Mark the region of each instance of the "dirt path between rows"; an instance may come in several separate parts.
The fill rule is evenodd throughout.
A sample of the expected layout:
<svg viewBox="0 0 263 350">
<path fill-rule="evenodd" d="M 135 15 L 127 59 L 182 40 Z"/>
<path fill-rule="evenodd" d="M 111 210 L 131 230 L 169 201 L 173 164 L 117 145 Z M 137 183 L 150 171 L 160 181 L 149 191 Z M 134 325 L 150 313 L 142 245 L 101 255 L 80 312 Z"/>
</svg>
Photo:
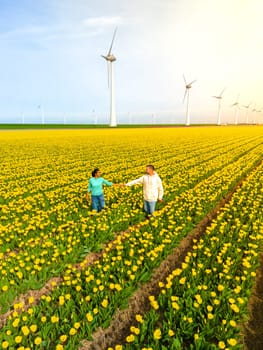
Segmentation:
<svg viewBox="0 0 263 350">
<path fill-rule="evenodd" d="M 52 292 L 52 290 L 62 283 L 64 277 L 60 276 L 56 276 L 58 277 L 53 277 L 48 281 L 45 284 L 41 289 L 35 290 L 30 290 L 25 293 L 20 295 L 13 301 L 12 305 L 19 304 L 23 305 L 14 309 L 18 314 L 22 312 L 27 310 L 34 305 L 38 304 L 40 300 L 42 295 L 47 295 Z M 125 238 L 125 233 L 129 232 L 131 228 L 120 232 L 116 232 L 113 240 L 102 245 L 102 251 L 98 253 L 89 253 L 81 263 L 77 263 L 73 265 L 73 268 L 80 270 L 84 269 L 91 265 L 94 265 L 95 261 L 99 260 L 103 255 L 106 251 L 109 244 L 111 245 L 111 250 L 115 248 L 116 244 L 114 242 L 117 237 L 123 239 Z M 9 316 L 14 312 L 12 306 L 11 309 L 5 313 L 0 315 L 0 329 L 5 325 L 8 320 Z M 141 226 L 142 222 L 132 226 L 133 228 Z M 29 302 L 29 298 L 33 298 L 34 300 L 33 302 Z"/>
<path fill-rule="evenodd" d="M 250 318 L 248 322 L 244 326 L 244 350 L 263 350 L 263 251 L 260 258 L 260 265 L 257 271 L 257 275 L 256 280 L 249 303 L 249 308 Z"/>
<path fill-rule="evenodd" d="M 15 309 L 17 313 L 21 313 L 22 311 L 27 310 L 34 305 L 38 304 L 42 295 L 46 295 L 52 292 L 52 290 L 58 286 L 63 280 L 62 275 L 57 277 L 53 277 L 47 282 L 45 284 L 41 289 L 37 290 L 30 290 L 24 294 L 21 295 L 14 300 L 13 305 L 18 304 L 22 304 L 22 306 Z M 105 248 L 106 248 L 108 244 L 105 244 L 103 250 L 99 253 L 89 253 L 86 257 L 83 262 L 72 265 L 79 270 L 80 270 L 94 264 L 95 261 L 100 259 L 105 252 Z M 12 308 L 4 314 L 0 314 L 0 329 L 5 325 L 9 317 L 14 311 Z M 126 231 L 120 232 L 116 234 L 115 238 L 120 236 L 122 237 Z M 34 297 L 34 302 L 29 303 L 29 298 Z M 112 248 L 110 249 L 114 249 L 115 245 L 114 245 L 111 240 Z"/>
</svg>

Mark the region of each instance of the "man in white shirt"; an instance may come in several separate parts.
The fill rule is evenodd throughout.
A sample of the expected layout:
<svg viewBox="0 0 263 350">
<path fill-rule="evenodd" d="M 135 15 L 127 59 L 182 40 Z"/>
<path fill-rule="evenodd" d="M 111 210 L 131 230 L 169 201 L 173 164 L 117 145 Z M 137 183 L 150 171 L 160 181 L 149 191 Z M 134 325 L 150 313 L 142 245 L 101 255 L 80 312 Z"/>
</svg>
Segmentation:
<svg viewBox="0 0 263 350">
<path fill-rule="evenodd" d="M 151 216 L 155 210 L 156 202 L 158 201 L 162 202 L 163 198 L 163 189 L 162 182 L 160 178 L 157 173 L 156 173 L 153 165 L 147 165 L 146 168 L 146 174 L 135 180 L 129 182 L 124 185 L 128 186 L 132 186 L 138 184 L 143 184 L 144 209 L 147 215 L 147 218 Z"/>
</svg>

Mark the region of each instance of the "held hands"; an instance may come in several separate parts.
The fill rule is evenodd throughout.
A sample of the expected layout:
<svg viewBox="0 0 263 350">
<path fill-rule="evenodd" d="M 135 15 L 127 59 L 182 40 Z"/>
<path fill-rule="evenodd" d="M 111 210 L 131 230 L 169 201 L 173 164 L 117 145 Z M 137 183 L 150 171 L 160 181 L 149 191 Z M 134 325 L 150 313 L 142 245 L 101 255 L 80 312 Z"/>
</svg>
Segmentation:
<svg viewBox="0 0 263 350">
<path fill-rule="evenodd" d="M 123 187 L 127 186 L 123 183 L 117 183 L 112 185 L 115 187 Z"/>
</svg>

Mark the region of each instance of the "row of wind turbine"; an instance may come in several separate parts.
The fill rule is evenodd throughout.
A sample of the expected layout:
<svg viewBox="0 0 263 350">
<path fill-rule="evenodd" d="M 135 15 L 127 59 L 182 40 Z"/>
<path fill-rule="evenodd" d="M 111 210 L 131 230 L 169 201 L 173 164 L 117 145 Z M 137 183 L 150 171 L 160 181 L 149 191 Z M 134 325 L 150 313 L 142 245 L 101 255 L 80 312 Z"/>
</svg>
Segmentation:
<svg viewBox="0 0 263 350">
<path fill-rule="evenodd" d="M 107 61 L 108 75 L 108 87 L 110 90 L 110 127 L 116 127 L 117 125 L 116 117 L 115 100 L 114 77 L 114 67 L 112 63 L 116 61 L 116 57 L 113 55 L 112 50 L 117 30 L 117 28 L 115 28 L 109 50 L 107 55 L 100 55 Z M 185 91 L 183 99 L 183 104 L 186 99 L 186 120 L 185 125 L 190 126 L 190 115 L 189 108 L 190 94 L 190 90 L 192 86 L 197 80 L 190 81 L 192 82 L 187 82 L 185 76 L 183 75 L 185 86 Z M 221 125 L 221 114 L 223 94 L 227 88 L 225 87 L 220 94 L 212 97 L 218 99 L 218 106 L 217 125 Z M 235 107 L 235 124 L 238 125 L 238 113 L 240 108 L 239 99 L 239 94 L 236 100 L 231 107 Z M 252 104 L 252 101 L 247 105 L 242 106 L 246 109 L 246 123 L 248 124 L 249 109 Z M 254 107 L 252 111 L 253 114 L 257 112 L 261 112 Z M 44 114 L 42 110 L 42 123 L 44 118 L 43 116 Z"/>
<path fill-rule="evenodd" d="M 107 61 L 108 71 L 108 86 L 110 90 L 110 127 L 114 127 L 117 126 L 116 117 L 115 100 L 114 79 L 114 75 L 113 62 L 117 61 L 116 60 L 116 58 L 112 53 L 112 49 L 117 30 L 117 27 L 114 32 L 110 47 L 108 52 L 107 55 L 100 55 Z M 183 74 L 183 78 L 185 83 L 185 92 L 183 100 L 183 104 L 186 98 L 187 102 L 186 103 L 186 125 L 190 125 L 189 101 L 190 99 L 190 88 L 192 88 L 192 84 L 196 82 L 196 80 L 190 81 L 192 82 L 187 83 L 185 76 Z"/>
</svg>

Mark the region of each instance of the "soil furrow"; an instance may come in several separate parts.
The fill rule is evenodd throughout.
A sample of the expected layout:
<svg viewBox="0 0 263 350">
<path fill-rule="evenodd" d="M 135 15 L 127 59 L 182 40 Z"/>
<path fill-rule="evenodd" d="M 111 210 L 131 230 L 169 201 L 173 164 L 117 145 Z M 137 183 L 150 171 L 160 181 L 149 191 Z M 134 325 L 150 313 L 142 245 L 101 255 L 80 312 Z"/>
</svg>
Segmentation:
<svg viewBox="0 0 263 350">
<path fill-rule="evenodd" d="M 244 326 L 244 350 L 263 350 L 263 251 L 260 260 L 260 265 L 257 271 L 257 275 L 255 284 L 253 288 L 252 295 L 249 301 L 249 310 L 250 318 L 248 322 Z"/>
</svg>

